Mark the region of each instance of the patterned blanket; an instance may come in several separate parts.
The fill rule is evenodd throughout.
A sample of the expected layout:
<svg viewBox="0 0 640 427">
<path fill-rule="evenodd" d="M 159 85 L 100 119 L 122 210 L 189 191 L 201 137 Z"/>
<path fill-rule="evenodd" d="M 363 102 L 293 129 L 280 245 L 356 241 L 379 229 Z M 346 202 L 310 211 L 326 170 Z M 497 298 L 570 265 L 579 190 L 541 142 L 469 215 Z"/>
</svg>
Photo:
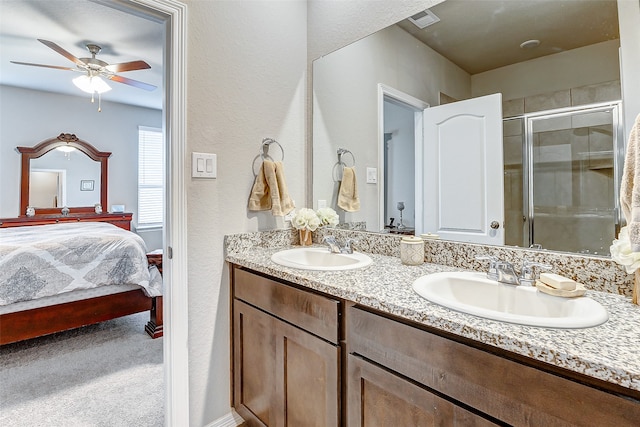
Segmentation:
<svg viewBox="0 0 640 427">
<path fill-rule="evenodd" d="M 40 298 L 80 289 L 86 289 L 109 285 L 136 284 L 142 287 L 149 297 L 162 295 L 162 279 L 155 266 L 149 267 L 147 263 L 145 243 L 140 236 L 108 223 L 84 222 L 8 228 L 0 229 L 0 305 Z"/>
</svg>

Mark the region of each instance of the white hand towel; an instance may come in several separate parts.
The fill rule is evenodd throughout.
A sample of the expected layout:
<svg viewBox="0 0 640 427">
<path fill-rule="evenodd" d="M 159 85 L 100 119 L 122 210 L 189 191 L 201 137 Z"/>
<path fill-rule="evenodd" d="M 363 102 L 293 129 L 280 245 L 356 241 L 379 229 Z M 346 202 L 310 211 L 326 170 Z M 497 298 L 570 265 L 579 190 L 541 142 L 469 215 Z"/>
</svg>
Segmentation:
<svg viewBox="0 0 640 427">
<path fill-rule="evenodd" d="M 275 162 L 268 160 L 264 160 L 256 177 L 249 198 L 248 209 L 251 211 L 258 211 L 271 210 L 274 216 L 283 216 L 292 211 L 295 207 L 288 193 L 287 187 L 284 175 L 284 165 L 280 162 Z"/>
<path fill-rule="evenodd" d="M 342 180 L 340 186 L 338 196 L 338 207 L 339 207 L 348 212 L 354 212 L 360 210 L 360 203 L 358 195 L 356 176 L 354 167 L 344 167 Z"/>
<path fill-rule="evenodd" d="M 635 252 L 640 252 L 640 113 L 636 119 L 631 131 L 626 150 L 620 194 L 621 207 L 627 223 L 632 250 Z"/>
</svg>

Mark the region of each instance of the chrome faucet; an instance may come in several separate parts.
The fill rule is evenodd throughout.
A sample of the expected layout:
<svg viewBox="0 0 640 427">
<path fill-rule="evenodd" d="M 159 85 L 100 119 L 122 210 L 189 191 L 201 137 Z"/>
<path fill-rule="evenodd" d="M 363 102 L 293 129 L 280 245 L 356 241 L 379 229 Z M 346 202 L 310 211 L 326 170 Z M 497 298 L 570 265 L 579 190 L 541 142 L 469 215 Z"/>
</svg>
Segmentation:
<svg viewBox="0 0 640 427">
<path fill-rule="evenodd" d="M 514 268 L 512 264 L 506 261 L 499 261 L 495 264 L 498 277 L 496 281 L 507 284 L 520 285 L 519 277 Z"/>
<path fill-rule="evenodd" d="M 525 260 L 523 262 L 520 274 L 517 273 L 512 263 L 504 261 L 499 261 L 495 263 L 496 270 L 498 276 L 497 281 L 502 283 L 516 285 L 529 286 L 533 286 L 537 277 L 534 268 L 536 267 L 541 269 L 548 270 L 552 268 L 551 265 Z"/>
<path fill-rule="evenodd" d="M 349 254 L 353 253 L 353 249 L 352 244 L 358 242 L 357 239 L 346 238 L 344 245 L 342 248 L 334 236 L 326 236 L 323 240 L 324 243 L 326 243 L 331 253 L 344 253 Z"/>
<path fill-rule="evenodd" d="M 335 253 L 341 253 L 341 250 L 337 241 L 335 237 L 333 236 L 328 236 L 324 237 L 323 242 L 327 244 L 328 247 L 330 252 Z"/>
</svg>

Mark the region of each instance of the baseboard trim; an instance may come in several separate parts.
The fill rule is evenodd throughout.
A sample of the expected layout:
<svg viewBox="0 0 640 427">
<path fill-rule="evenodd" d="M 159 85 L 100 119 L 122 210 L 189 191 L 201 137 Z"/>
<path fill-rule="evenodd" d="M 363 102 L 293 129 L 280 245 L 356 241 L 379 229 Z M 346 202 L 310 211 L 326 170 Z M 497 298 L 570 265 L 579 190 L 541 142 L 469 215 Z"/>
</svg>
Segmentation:
<svg viewBox="0 0 640 427">
<path fill-rule="evenodd" d="M 206 425 L 205 427 L 236 427 L 244 423 L 244 419 L 239 415 L 232 408 L 231 412 L 216 420 L 211 423 Z"/>
</svg>

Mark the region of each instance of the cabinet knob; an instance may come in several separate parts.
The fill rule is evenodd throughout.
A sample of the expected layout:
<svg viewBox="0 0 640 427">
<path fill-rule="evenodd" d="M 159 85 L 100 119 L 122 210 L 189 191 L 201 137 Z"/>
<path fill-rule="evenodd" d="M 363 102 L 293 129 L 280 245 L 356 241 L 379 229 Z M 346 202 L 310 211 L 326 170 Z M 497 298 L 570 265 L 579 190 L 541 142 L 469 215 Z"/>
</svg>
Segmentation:
<svg viewBox="0 0 640 427">
<path fill-rule="evenodd" d="M 501 226 L 500 225 L 498 221 L 492 221 L 490 224 L 490 228 L 493 229 L 497 229 Z"/>
</svg>

